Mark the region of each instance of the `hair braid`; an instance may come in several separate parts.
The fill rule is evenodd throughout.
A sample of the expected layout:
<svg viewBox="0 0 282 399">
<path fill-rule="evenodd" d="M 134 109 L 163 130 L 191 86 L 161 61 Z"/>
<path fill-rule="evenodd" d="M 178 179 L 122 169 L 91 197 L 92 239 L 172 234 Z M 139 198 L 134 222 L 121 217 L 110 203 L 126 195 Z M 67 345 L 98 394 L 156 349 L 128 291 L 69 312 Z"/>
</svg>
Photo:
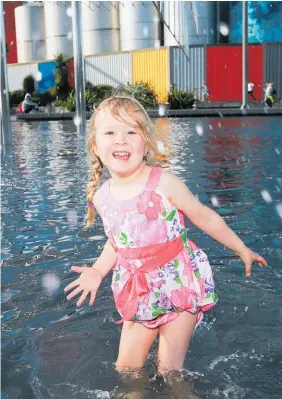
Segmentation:
<svg viewBox="0 0 282 399">
<path fill-rule="evenodd" d="M 87 217 L 87 226 L 90 226 L 94 224 L 95 218 L 95 210 L 93 202 L 93 198 L 95 193 L 97 189 L 97 187 L 100 182 L 101 177 L 103 169 L 103 164 L 100 159 L 96 156 L 91 158 L 92 164 L 92 168 L 88 185 L 87 186 L 87 195 L 86 193 L 87 199 L 88 208 Z"/>
</svg>

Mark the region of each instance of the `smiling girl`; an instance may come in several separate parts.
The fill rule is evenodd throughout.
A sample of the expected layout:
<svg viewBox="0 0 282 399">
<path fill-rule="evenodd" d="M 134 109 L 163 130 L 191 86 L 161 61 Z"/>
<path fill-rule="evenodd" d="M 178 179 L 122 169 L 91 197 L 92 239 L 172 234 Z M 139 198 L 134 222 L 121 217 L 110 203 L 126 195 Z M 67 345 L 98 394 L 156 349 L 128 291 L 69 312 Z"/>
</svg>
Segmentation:
<svg viewBox="0 0 282 399">
<path fill-rule="evenodd" d="M 102 219 L 108 240 L 100 256 L 93 267 L 75 267 L 71 269 L 81 275 L 66 287 L 65 292 L 74 289 L 68 296 L 68 300 L 81 293 L 77 306 L 81 305 L 90 294 L 89 304 L 93 305 L 97 291 L 104 277 L 113 269 L 112 288 L 117 309 L 121 316 L 122 330 L 118 358 L 116 364 L 117 370 L 143 368 L 152 343 L 159 335 L 158 360 L 158 369 L 160 374 L 165 375 L 172 370 L 181 370 L 193 331 L 202 318 L 204 312 L 212 308 L 218 302 L 210 265 L 206 255 L 196 244 L 187 238 L 184 220 L 184 215 L 200 229 L 236 253 L 245 264 L 246 275 L 250 277 L 252 264 L 267 265 L 265 260 L 246 246 L 217 213 L 200 203 L 183 182 L 169 172 L 149 165 L 148 161 L 158 155 L 153 125 L 144 109 L 135 99 L 120 96 L 109 98 L 102 102 L 95 111 L 91 119 L 88 147 L 92 163 L 91 177 L 87 188 L 88 216 L 88 223 L 93 225 L 96 209 Z M 97 190 L 104 167 L 108 169 L 111 177 Z"/>
</svg>

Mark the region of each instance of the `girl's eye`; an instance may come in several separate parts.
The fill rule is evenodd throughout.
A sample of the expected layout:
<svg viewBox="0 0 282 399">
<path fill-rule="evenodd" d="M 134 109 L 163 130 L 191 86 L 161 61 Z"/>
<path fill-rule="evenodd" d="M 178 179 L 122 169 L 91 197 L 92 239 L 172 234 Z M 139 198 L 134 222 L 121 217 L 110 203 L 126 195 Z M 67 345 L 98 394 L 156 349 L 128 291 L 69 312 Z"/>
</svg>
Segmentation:
<svg viewBox="0 0 282 399">
<path fill-rule="evenodd" d="M 131 135 L 138 134 L 134 131 L 128 131 L 128 134 Z"/>
<path fill-rule="evenodd" d="M 104 134 L 106 135 L 113 135 L 115 133 L 113 131 L 109 131 Z"/>
</svg>

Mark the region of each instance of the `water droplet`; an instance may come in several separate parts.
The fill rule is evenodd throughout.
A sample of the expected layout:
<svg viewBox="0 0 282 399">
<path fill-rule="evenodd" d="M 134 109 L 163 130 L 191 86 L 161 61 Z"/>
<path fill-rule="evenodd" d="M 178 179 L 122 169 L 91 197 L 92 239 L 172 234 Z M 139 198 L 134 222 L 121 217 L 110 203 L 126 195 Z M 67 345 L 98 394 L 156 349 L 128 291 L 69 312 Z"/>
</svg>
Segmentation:
<svg viewBox="0 0 282 399">
<path fill-rule="evenodd" d="M 148 38 L 149 34 L 149 30 L 147 26 L 144 26 L 143 29 L 143 36 L 146 38 Z"/>
<path fill-rule="evenodd" d="M 160 153 L 164 153 L 165 151 L 164 143 L 161 141 L 157 141 L 157 146 L 158 150 Z"/>
<path fill-rule="evenodd" d="M 42 74 L 39 70 L 36 74 L 36 81 L 41 81 L 42 79 Z"/>
<path fill-rule="evenodd" d="M 67 33 L 67 38 L 68 40 L 72 40 L 73 39 L 73 35 L 72 31 L 71 31 Z"/>
<path fill-rule="evenodd" d="M 245 312 L 247 312 L 248 308 L 249 307 L 245 306 Z"/>
<path fill-rule="evenodd" d="M 160 40 L 155 40 L 154 44 L 154 48 L 157 49 L 161 48 L 160 47 Z"/>
<path fill-rule="evenodd" d="M 279 152 L 278 148 L 275 148 L 275 152 L 279 155 L 280 155 L 280 150 Z"/>
<path fill-rule="evenodd" d="M 53 273 L 46 273 L 42 278 L 42 286 L 45 291 L 50 295 L 54 294 L 58 289 L 60 285 L 60 279 Z"/>
<path fill-rule="evenodd" d="M 69 210 L 67 213 L 67 217 L 68 223 L 70 227 L 76 227 L 78 218 L 77 216 L 77 212 L 74 210 Z"/>
<path fill-rule="evenodd" d="M 227 36 L 229 33 L 229 28 L 227 24 L 221 22 L 219 25 L 219 29 L 220 33 L 224 36 Z"/>
<path fill-rule="evenodd" d="M 208 125 L 210 130 L 214 129 L 213 128 L 210 124 Z"/>
<path fill-rule="evenodd" d="M 204 132 L 202 125 L 198 124 L 196 126 L 196 131 L 199 136 L 202 136 Z"/>
<path fill-rule="evenodd" d="M 267 192 L 269 191 L 263 190 L 262 189 L 261 194 L 264 200 L 268 203 L 272 202 L 272 198 L 270 194 Z"/>
<path fill-rule="evenodd" d="M 14 43 L 14 41 L 11 41 L 10 43 L 11 47 Z"/>
<path fill-rule="evenodd" d="M 278 214 L 281 219 L 282 219 L 282 203 L 280 203 L 275 206 L 275 207 Z"/>
<path fill-rule="evenodd" d="M 211 199 L 211 203 L 212 201 L 213 206 L 218 207 L 219 205 L 219 204 L 218 200 L 216 196 L 212 196 Z"/>
<path fill-rule="evenodd" d="M 82 121 L 82 119 L 77 115 L 73 118 L 73 122 L 75 126 L 77 126 L 81 125 Z"/>
<path fill-rule="evenodd" d="M 159 104 L 158 113 L 159 111 L 159 116 L 161 117 L 165 116 L 166 112 L 166 108 L 167 109 L 165 105 L 163 104 Z"/>
<path fill-rule="evenodd" d="M 60 230 L 58 226 L 55 227 L 56 234 L 59 234 Z"/>
<path fill-rule="evenodd" d="M 68 8 L 67 8 L 66 12 L 68 16 L 68 17 L 72 17 L 73 15 L 73 11 L 71 7 L 70 7 Z"/>
</svg>

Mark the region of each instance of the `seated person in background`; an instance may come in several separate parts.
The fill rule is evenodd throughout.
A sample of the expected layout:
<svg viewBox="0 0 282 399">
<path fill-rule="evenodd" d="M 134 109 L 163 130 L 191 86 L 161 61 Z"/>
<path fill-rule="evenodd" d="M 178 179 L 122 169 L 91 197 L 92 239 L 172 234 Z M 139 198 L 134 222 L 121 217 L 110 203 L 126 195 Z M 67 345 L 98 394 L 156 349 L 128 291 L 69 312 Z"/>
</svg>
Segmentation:
<svg viewBox="0 0 282 399">
<path fill-rule="evenodd" d="M 22 112 L 27 113 L 29 113 L 34 109 L 38 110 L 38 104 L 32 101 L 31 98 L 31 96 L 28 92 L 25 96 L 25 98 L 21 105 L 22 111 Z"/>
</svg>

